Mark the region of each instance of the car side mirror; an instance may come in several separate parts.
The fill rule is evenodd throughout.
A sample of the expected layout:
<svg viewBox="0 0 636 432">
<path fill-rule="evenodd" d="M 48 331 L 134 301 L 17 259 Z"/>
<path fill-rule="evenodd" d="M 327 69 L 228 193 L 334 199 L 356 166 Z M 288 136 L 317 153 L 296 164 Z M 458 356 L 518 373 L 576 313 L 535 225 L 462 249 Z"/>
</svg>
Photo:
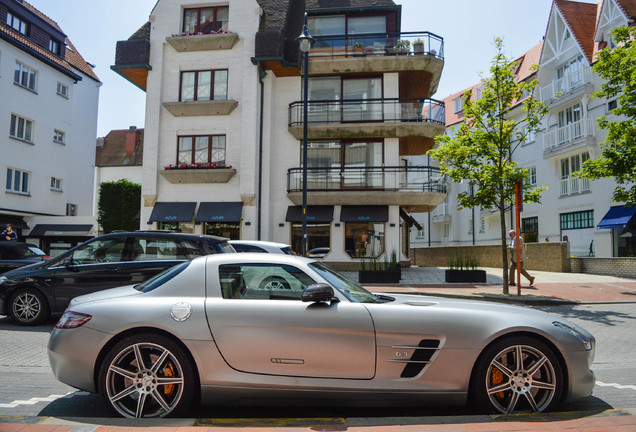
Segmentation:
<svg viewBox="0 0 636 432">
<path fill-rule="evenodd" d="M 331 301 L 334 297 L 334 290 L 330 285 L 322 283 L 317 284 L 313 284 L 306 287 L 302 294 L 302 302 L 326 302 Z"/>
<path fill-rule="evenodd" d="M 74 264 L 73 258 L 71 255 L 63 260 L 63 264 L 66 269 L 70 271 L 77 271 L 75 263 Z"/>
</svg>

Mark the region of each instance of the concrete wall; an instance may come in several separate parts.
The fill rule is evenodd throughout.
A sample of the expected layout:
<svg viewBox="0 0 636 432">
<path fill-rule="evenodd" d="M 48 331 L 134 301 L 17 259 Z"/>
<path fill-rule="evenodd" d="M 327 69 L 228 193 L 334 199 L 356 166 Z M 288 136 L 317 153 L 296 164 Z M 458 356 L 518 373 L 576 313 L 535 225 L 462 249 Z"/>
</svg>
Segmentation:
<svg viewBox="0 0 636 432">
<path fill-rule="evenodd" d="M 502 268 L 501 245 L 478 245 L 474 246 L 448 247 L 411 248 L 412 265 L 428 267 L 448 267 L 450 259 L 455 258 L 459 252 L 464 256 L 473 256 L 478 257 L 480 267 L 487 267 Z M 568 248 L 568 244 L 564 242 L 554 242 L 550 243 L 526 243 L 526 252 L 529 257 L 525 267 L 529 270 L 534 270 L 560 272 L 570 272 L 570 266 Z"/>
<path fill-rule="evenodd" d="M 570 261 L 571 271 L 577 273 L 582 273 L 632 278 L 636 278 L 636 258 L 571 258 Z"/>
</svg>

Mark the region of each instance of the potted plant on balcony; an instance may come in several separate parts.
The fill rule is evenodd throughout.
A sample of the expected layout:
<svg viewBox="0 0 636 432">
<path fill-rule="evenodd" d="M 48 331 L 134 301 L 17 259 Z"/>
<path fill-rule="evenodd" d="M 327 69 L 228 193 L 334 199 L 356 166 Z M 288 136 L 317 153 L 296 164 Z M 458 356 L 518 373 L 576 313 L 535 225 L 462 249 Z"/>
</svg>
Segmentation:
<svg viewBox="0 0 636 432">
<path fill-rule="evenodd" d="M 409 40 L 403 39 L 399 39 L 395 44 L 394 49 L 396 54 L 399 55 L 405 55 L 411 52 L 411 44 Z"/>
<path fill-rule="evenodd" d="M 361 268 L 359 271 L 359 283 L 399 283 L 401 276 L 401 267 L 397 260 L 397 254 L 394 250 L 391 254 L 391 260 L 387 262 L 386 255 L 383 262 L 378 262 L 374 256 L 368 264 L 363 258 L 361 264 Z"/>
<path fill-rule="evenodd" d="M 479 259 L 475 256 L 464 256 L 459 250 L 455 256 L 449 259 L 449 268 L 445 272 L 445 281 L 448 283 L 486 283 L 486 271 L 478 269 L 479 265 Z"/>
<path fill-rule="evenodd" d="M 359 42 L 356 42 L 353 46 L 353 54 L 359 56 L 364 55 L 365 45 Z"/>
<path fill-rule="evenodd" d="M 418 38 L 414 40 L 413 45 L 413 50 L 414 54 L 419 55 L 425 54 L 424 53 L 424 44 L 423 40 Z"/>
</svg>

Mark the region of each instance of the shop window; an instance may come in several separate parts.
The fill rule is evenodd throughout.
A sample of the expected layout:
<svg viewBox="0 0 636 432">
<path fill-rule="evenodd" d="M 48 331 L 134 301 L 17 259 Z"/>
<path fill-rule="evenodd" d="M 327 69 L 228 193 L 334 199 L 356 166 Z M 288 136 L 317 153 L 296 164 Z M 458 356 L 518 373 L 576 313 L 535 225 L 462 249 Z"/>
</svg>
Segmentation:
<svg viewBox="0 0 636 432">
<path fill-rule="evenodd" d="M 163 230 L 170 231 L 185 233 L 194 233 L 194 224 L 190 222 L 159 222 L 159 230 Z"/>
<path fill-rule="evenodd" d="M 204 225 L 204 234 L 228 238 L 231 240 L 240 240 L 240 222 L 230 223 L 214 223 L 206 222 Z"/>
<path fill-rule="evenodd" d="M 307 256 L 315 258 L 322 258 L 330 252 L 330 243 L 331 224 L 313 224 L 307 223 Z M 300 252 L 301 250 L 302 230 L 302 223 L 292 223 L 292 233 L 291 242 L 292 250 Z"/>
<path fill-rule="evenodd" d="M 365 223 L 353 222 L 347 222 L 345 225 L 345 250 L 347 254 L 353 258 L 378 258 L 385 251 L 385 224 L 374 222 Z"/>
</svg>

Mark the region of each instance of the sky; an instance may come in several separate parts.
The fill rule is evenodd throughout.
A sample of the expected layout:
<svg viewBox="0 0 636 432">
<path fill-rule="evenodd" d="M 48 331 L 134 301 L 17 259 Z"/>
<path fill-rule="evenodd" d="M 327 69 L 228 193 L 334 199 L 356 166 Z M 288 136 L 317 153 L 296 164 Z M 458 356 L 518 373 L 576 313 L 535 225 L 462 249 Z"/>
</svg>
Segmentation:
<svg viewBox="0 0 636 432">
<path fill-rule="evenodd" d="M 402 6 L 402 32 L 431 32 L 443 38 L 445 63 L 437 93 L 432 96 L 438 100 L 478 83 L 482 77 L 487 75 L 491 60 L 495 53 L 493 42 L 496 37 L 503 38 L 506 55 L 513 61 L 541 41 L 546 31 L 552 0 L 393 0 Z M 99 112 L 97 137 L 103 137 L 112 129 L 126 129 L 130 126 L 144 127 L 145 93 L 111 70 L 110 66 L 114 64 L 116 41 L 126 39 L 147 21 L 156 0 L 27 0 L 35 7 L 57 22 L 85 59 L 96 66 L 95 71 L 103 84 L 100 91 Z"/>
</svg>

